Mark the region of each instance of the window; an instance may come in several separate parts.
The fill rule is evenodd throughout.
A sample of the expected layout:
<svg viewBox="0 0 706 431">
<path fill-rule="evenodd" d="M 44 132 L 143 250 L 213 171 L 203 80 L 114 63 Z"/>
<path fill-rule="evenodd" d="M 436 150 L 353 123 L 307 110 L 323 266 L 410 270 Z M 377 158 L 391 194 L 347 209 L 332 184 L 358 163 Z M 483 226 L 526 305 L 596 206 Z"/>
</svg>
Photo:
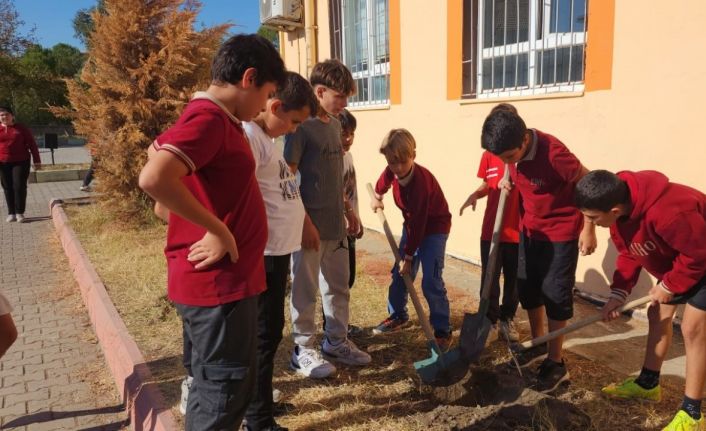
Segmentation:
<svg viewBox="0 0 706 431">
<path fill-rule="evenodd" d="M 342 61 L 350 69 L 357 86 L 357 94 L 351 97 L 349 101 L 351 107 L 364 106 L 389 105 L 389 77 L 390 73 L 389 52 L 389 37 L 388 0 L 330 0 L 329 5 L 331 28 L 331 38 L 332 56 Z"/>
<path fill-rule="evenodd" d="M 587 13 L 587 0 L 463 0 L 463 82 L 462 97 L 469 98 L 509 97 L 562 92 L 575 92 L 583 90 Z"/>
</svg>

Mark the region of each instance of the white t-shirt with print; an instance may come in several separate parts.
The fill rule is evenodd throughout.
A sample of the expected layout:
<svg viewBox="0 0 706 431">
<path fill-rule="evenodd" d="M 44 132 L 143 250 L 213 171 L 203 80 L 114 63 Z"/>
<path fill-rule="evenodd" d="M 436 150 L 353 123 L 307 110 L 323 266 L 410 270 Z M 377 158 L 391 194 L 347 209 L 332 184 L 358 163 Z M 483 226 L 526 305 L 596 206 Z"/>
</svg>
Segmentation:
<svg viewBox="0 0 706 431">
<path fill-rule="evenodd" d="M 285 255 L 301 249 L 302 231 L 305 212 L 296 178 L 291 172 L 282 154 L 275 145 L 272 139 L 254 122 L 244 122 L 243 126 L 250 143 L 256 163 L 256 177 L 265 203 L 268 226 L 268 240 L 264 254 L 275 256 Z"/>
</svg>

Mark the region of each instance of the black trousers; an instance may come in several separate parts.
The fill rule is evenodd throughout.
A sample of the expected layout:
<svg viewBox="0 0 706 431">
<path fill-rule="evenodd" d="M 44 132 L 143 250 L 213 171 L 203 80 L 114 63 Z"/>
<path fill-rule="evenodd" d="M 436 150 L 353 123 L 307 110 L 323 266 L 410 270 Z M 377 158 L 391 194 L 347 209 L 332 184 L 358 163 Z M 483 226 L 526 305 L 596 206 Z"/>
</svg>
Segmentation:
<svg viewBox="0 0 706 431">
<path fill-rule="evenodd" d="M 182 318 L 185 335 L 191 343 L 190 367 L 193 374 L 193 380 L 189 395 L 186 414 L 185 427 L 186 431 L 219 430 L 235 430 L 239 428 L 252 395 L 255 383 L 255 373 L 257 345 L 256 331 L 258 307 L 258 296 L 212 307 L 203 307 L 174 304 Z"/>
<path fill-rule="evenodd" d="M 90 166 L 83 180 L 82 185 L 82 186 L 87 187 L 89 186 L 93 179 L 95 171 L 95 164 L 96 162 L 94 158 L 91 162 Z"/>
<path fill-rule="evenodd" d="M 498 259 L 495 274 L 493 274 L 493 282 L 490 297 L 490 301 L 487 316 L 492 323 L 496 323 L 499 318 L 503 320 L 510 320 L 514 318 L 519 304 L 517 285 L 518 257 L 518 244 L 514 243 L 506 243 L 504 242 L 499 244 Z M 481 251 L 482 273 L 481 283 L 484 283 L 487 270 L 490 248 L 490 241 L 485 241 L 481 240 Z M 504 278 L 502 306 L 500 303 L 500 284 L 499 282 L 501 270 Z"/>
<path fill-rule="evenodd" d="M 256 385 L 253 398 L 247 410 L 246 417 L 248 430 L 257 431 L 270 427 L 275 424 L 273 410 L 273 384 L 272 384 L 275 354 L 282 339 L 282 333 L 285 322 L 284 312 L 287 280 L 290 270 L 291 254 L 279 256 L 264 256 L 267 282 L 267 290 L 259 296 L 258 305 L 258 339 Z"/>
<path fill-rule="evenodd" d="M 24 214 L 25 210 L 27 193 L 27 182 L 30 171 L 30 159 L 18 162 L 0 162 L 0 178 L 8 210 L 8 214 Z"/>
</svg>

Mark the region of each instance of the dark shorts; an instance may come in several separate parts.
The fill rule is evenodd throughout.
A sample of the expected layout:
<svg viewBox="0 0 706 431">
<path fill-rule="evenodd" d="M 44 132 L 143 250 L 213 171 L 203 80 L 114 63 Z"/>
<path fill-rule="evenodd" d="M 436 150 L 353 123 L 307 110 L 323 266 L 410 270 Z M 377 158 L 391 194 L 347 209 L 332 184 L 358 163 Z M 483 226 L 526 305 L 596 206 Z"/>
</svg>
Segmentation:
<svg viewBox="0 0 706 431">
<path fill-rule="evenodd" d="M 700 280 L 690 289 L 682 294 L 675 295 L 673 299 L 668 304 L 688 304 L 700 310 L 706 311 L 706 276 Z"/>
<path fill-rule="evenodd" d="M 563 242 L 552 242 L 527 238 L 523 233 L 520 238 L 519 249 L 518 276 L 518 292 L 521 305 L 526 311 L 545 305 L 547 318 L 562 322 L 569 319 L 573 316 L 573 290 L 575 283 L 575 275 L 578 258 L 578 240 Z"/>
</svg>

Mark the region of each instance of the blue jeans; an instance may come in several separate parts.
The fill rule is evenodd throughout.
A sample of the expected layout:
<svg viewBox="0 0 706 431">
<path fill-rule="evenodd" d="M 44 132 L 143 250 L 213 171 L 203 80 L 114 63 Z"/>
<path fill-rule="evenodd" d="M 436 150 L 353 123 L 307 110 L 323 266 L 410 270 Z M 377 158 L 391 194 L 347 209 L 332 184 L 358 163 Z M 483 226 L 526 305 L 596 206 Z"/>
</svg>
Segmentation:
<svg viewBox="0 0 706 431">
<path fill-rule="evenodd" d="M 430 308 L 430 322 L 437 336 L 444 335 L 451 331 L 449 316 L 449 304 L 442 275 L 444 266 L 445 250 L 448 234 L 433 234 L 425 237 L 413 257 L 411 276 L 414 281 L 421 263 L 423 275 L 422 280 L 422 291 Z M 389 287 L 388 302 L 388 310 L 391 317 L 405 320 L 409 318 L 407 304 L 408 293 L 403 279 L 399 273 L 399 269 L 396 264 L 392 270 L 392 281 Z M 406 244 L 407 236 L 404 229 L 399 247 L 401 256 L 405 256 L 404 249 Z"/>
</svg>

